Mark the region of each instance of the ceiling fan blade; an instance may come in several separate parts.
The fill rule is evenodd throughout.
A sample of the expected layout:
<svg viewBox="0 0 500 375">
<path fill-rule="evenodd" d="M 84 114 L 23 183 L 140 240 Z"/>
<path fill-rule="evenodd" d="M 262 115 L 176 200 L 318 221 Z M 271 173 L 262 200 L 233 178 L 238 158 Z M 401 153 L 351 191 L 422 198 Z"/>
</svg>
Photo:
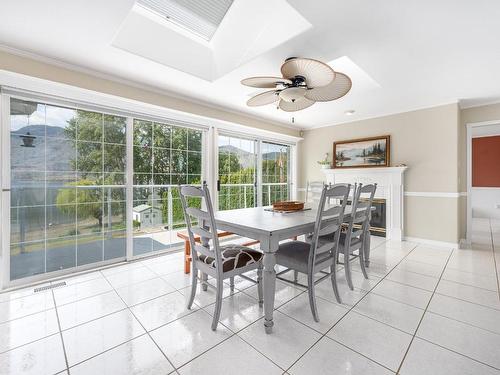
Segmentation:
<svg viewBox="0 0 500 375">
<path fill-rule="evenodd" d="M 279 95 L 279 91 L 275 90 L 271 90 L 258 94 L 251 98 L 247 101 L 247 105 L 252 107 L 256 106 L 260 106 L 270 104 L 276 102 L 279 98 L 278 93 Z"/>
<path fill-rule="evenodd" d="M 322 102 L 330 101 L 338 99 L 346 95 L 350 90 L 352 86 L 352 82 L 350 78 L 346 75 L 342 73 L 336 72 L 335 78 L 333 82 L 326 86 L 319 87 L 310 89 L 305 93 L 305 97 L 310 100 Z"/>
<path fill-rule="evenodd" d="M 284 111 L 287 112 L 293 112 L 301 110 L 309 107 L 313 105 L 315 102 L 306 98 L 302 98 L 298 100 L 296 100 L 293 102 L 289 102 L 282 100 L 280 100 L 279 104 L 279 108 Z"/>
<path fill-rule="evenodd" d="M 307 86 L 310 88 L 325 86 L 331 83 L 335 77 L 335 71 L 328 65 L 317 60 L 305 58 L 293 58 L 286 61 L 281 67 L 281 72 L 284 78 L 293 79 L 296 76 L 301 76 L 305 78 Z"/>
<path fill-rule="evenodd" d="M 252 77 L 244 79 L 240 82 L 244 85 L 252 87 L 263 88 L 275 88 L 277 84 L 284 83 L 288 84 L 292 84 L 292 81 L 288 79 L 280 77 L 269 77 Z"/>
</svg>

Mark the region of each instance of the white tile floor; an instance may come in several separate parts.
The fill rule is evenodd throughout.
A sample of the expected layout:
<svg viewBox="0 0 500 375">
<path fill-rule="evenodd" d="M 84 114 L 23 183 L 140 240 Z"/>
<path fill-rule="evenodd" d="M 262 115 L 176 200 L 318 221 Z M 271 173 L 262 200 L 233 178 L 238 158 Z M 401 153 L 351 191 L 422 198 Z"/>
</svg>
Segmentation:
<svg viewBox="0 0 500 375">
<path fill-rule="evenodd" d="M 67 286 L 34 294 L 33 288 L 0 294 L 0 374 L 195 374 L 500 374 L 500 307 L 497 268 L 500 263 L 500 222 L 477 220 L 474 224 L 474 244 L 471 249 L 440 248 L 418 243 L 388 241 L 374 237 L 369 280 L 363 278 L 358 265 L 354 266 L 354 292 L 348 290 L 342 269 L 338 276 L 344 304 L 336 304 L 328 278 L 319 284 L 316 291 L 320 322 L 314 322 L 311 315 L 306 290 L 281 282 L 277 283 L 275 326 L 273 334 L 265 335 L 262 320 L 263 312 L 256 300 L 256 287 L 242 279 L 237 279 L 234 294 L 227 286 L 219 327 L 215 333 L 210 328 L 215 293 L 199 291 L 192 311 L 185 309 L 191 278 L 183 273 L 182 253 L 173 254 L 67 278 Z"/>
</svg>

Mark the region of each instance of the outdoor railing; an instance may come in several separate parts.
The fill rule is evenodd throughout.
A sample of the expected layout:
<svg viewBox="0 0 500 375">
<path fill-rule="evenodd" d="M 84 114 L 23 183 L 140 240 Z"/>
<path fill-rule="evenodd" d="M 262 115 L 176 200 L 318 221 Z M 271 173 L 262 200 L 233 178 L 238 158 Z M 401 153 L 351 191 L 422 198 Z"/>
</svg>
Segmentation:
<svg viewBox="0 0 500 375">
<path fill-rule="evenodd" d="M 262 183 L 262 190 L 265 195 L 265 202 L 263 196 L 263 200 L 262 204 L 267 207 L 273 203 L 272 199 L 272 186 L 281 186 L 289 188 L 289 183 L 284 182 L 282 183 Z M 221 190 L 225 187 L 231 188 L 236 187 L 243 187 L 243 198 L 244 196 L 243 205 L 241 208 L 245 208 L 252 207 L 254 206 L 248 204 L 247 195 L 248 189 L 255 189 L 255 185 L 252 183 L 231 183 L 227 184 L 221 184 Z M 283 199 L 288 199 L 289 192 L 286 197 L 283 197 Z M 255 202 L 255 197 L 253 201 Z"/>
</svg>

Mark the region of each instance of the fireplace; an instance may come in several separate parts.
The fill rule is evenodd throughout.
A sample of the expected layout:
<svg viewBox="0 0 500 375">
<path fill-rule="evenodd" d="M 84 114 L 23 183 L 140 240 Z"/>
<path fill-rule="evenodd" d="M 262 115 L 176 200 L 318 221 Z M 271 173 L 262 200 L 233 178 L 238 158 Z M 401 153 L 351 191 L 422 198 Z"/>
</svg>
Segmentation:
<svg viewBox="0 0 500 375">
<path fill-rule="evenodd" d="M 374 209 L 371 214 L 370 229 L 370 233 L 375 236 L 386 237 L 386 200 L 381 198 L 374 198 L 372 205 Z M 351 204 L 352 202 L 348 200 L 348 204 Z"/>
<path fill-rule="evenodd" d="M 371 234 L 377 236 L 386 237 L 386 199 L 380 199 L 374 198 L 372 205 L 375 209 L 372 213 L 371 217 L 370 226 L 370 230 Z"/>
<path fill-rule="evenodd" d="M 376 208 L 372 215 L 371 227 L 372 234 L 383 236 L 393 240 L 402 240 L 404 231 L 404 173 L 407 167 L 375 167 L 373 168 L 359 168 L 323 169 L 322 171 L 325 175 L 327 183 L 335 184 L 338 183 L 361 183 L 364 185 L 373 183 L 377 183 L 377 190 L 375 194 L 373 206 Z"/>
</svg>

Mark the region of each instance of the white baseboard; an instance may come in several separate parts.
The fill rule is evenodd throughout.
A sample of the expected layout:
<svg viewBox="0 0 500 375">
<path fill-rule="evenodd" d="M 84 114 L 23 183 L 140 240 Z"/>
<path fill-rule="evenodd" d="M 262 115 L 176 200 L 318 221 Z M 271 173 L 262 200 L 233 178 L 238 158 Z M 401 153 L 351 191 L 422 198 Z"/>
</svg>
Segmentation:
<svg viewBox="0 0 500 375">
<path fill-rule="evenodd" d="M 416 242 L 429 245 L 438 247 L 459 248 L 459 243 L 448 242 L 442 241 L 431 240 L 427 239 L 414 237 L 409 237 L 407 236 L 403 238 L 406 241 Z"/>
<path fill-rule="evenodd" d="M 463 249 L 465 248 L 469 248 L 471 246 L 471 242 L 466 239 L 460 239 L 459 246 L 459 248 Z"/>
</svg>

